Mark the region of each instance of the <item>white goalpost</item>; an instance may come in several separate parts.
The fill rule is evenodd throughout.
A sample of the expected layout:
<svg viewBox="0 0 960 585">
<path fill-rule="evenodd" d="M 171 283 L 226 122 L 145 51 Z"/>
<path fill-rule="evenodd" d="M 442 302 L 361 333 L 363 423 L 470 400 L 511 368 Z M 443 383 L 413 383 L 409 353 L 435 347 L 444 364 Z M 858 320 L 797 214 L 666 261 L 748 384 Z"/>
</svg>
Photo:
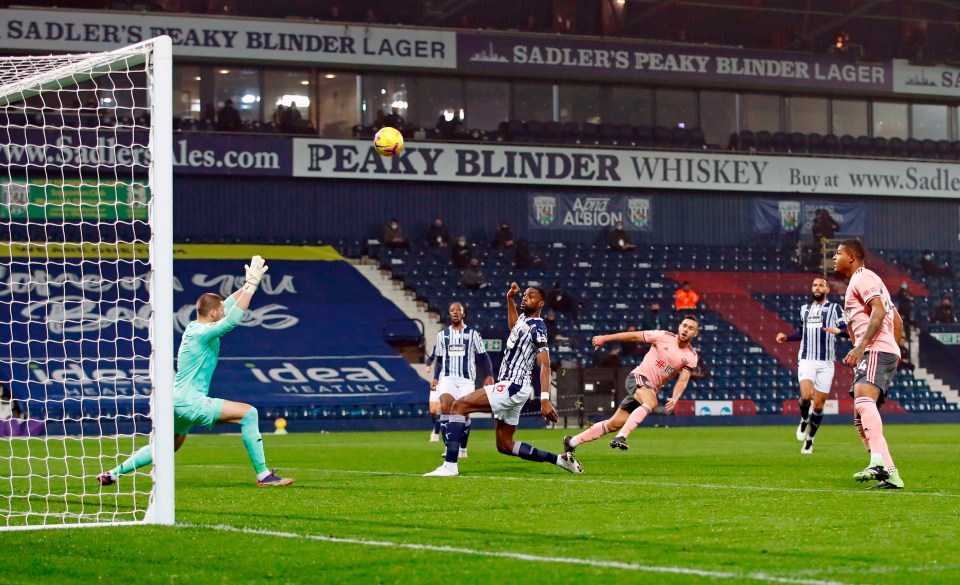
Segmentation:
<svg viewBox="0 0 960 585">
<path fill-rule="evenodd" d="M 0 382 L 11 399 L 0 407 L 0 530 L 141 523 L 174 523 L 173 395 L 172 88 L 171 40 L 166 36 L 128 47 L 97 54 L 0 57 Z M 113 486 L 101 486 L 96 478 L 103 471 L 112 469 L 146 444 L 151 444 L 155 464 L 124 476 Z"/>
</svg>

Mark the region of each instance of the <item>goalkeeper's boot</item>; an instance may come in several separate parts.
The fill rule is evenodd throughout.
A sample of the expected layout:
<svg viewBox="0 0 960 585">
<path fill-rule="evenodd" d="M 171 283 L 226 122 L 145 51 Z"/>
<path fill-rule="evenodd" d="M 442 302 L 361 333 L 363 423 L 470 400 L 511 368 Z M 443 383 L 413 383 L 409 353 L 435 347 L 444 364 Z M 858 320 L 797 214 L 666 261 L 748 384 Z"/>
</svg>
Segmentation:
<svg viewBox="0 0 960 585">
<path fill-rule="evenodd" d="M 875 465 L 877 466 L 868 467 L 861 471 L 854 474 L 853 478 L 860 482 L 867 481 L 884 481 L 889 478 L 889 474 L 882 465 Z"/>
<path fill-rule="evenodd" d="M 900 477 L 898 471 L 894 471 L 893 473 L 888 473 L 888 478 L 877 483 L 865 489 L 903 489 L 904 483 Z"/>
<path fill-rule="evenodd" d="M 585 473 L 584 472 L 582 465 L 577 461 L 572 453 L 566 453 L 559 455 L 560 463 L 562 468 L 572 473 L 579 474 Z"/>
<path fill-rule="evenodd" d="M 98 483 L 102 486 L 109 486 L 114 484 L 117 482 L 117 478 L 108 472 L 104 472 L 97 476 Z"/>
<path fill-rule="evenodd" d="M 563 441 L 564 453 L 568 453 L 573 454 L 576 448 L 576 447 L 571 445 L 570 443 L 573 438 L 572 436 L 564 436 Z"/>
<path fill-rule="evenodd" d="M 257 481 L 257 486 L 287 486 L 293 484 L 294 480 L 290 478 L 283 478 L 276 474 L 276 470 L 271 470 L 269 475 Z"/>
<path fill-rule="evenodd" d="M 626 450 L 630 449 L 629 448 L 626 437 L 617 436 L 609 442 L 609 446 L 614 449 Z"/>
</svg>

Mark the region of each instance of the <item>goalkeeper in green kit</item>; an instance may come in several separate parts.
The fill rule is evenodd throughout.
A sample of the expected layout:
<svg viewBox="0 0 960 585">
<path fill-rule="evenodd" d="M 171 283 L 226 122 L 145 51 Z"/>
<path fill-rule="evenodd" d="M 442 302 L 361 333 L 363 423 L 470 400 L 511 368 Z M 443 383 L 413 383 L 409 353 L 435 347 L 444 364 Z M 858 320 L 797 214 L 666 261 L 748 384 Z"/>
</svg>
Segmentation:
<svg viewBox="0 0 960 585">
<path fill-rule="evenodd" d="M 210 428 L 217 424 L 232 423 L 241 425 L 241 436 L 257 476 L 257 486 L 286 486 L 293 483 L 293 479 L 280 477 L 266 466 L 261 434 L 258 429 L 258 410 L 249 404 L 208 397 L 212 376 L 218 361 L 221 337 L 236 327 L 241 321 L 268 267 L 260 256 L 254 256 L 246 269 L 245 285 L 225 300 L 215 293 L 203 293 L 196 303 L 197 318 L 188 325 L 184 332 L 178 354 L 178 370 L 174 383 L 174 451 L 180 450 L 192 425 L 200 425 Z M 102 487 L 116 483 L 119 477 L 153 462 L 152 447 L 148 445 L 140 449 L 116 468 L 100 474 L 97 479 Z"/>
</svg>

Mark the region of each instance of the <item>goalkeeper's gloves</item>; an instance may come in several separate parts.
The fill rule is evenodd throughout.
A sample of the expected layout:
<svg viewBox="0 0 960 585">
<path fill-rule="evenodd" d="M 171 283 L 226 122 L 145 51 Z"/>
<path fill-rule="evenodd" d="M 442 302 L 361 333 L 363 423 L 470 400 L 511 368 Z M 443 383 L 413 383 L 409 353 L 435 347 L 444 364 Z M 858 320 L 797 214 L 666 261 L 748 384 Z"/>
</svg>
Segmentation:
<svg viewBox="0 0 960 585">
<path fill-rule="evenodd" d="M 252 257 L 249 265 L 245 265 L 246 279 L 242 290 L 251 297 L 256 291 L 264 274 L 269 269 L 261 256 L 256 255 Z"/>
</svg>

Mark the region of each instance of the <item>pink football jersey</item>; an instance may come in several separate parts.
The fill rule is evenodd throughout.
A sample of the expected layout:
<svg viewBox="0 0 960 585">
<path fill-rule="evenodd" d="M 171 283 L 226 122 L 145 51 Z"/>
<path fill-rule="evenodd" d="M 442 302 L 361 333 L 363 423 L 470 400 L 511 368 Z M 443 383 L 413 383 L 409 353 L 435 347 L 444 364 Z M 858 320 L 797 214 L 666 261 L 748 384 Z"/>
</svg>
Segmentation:
<svg viewBox="0 0 960 585">
<path fill-rule="evenodd" d="M 653 389 L 657 391 L 683 368 L 695 369 L 698 364 L 698 355 L 690 346 L 680 349 L 677 333 L 658 330 L 656 331 L 643 331 L 644 342 L 651 344 L 651 348 L 642 361 L 631 373 L 635 376 L 642 376 L 652 384 Z"/>
<path fill-rule="evenodd" d="M 881 328 L 866 350 L 890 353 L 900 356 L 900 349 L 894 336 L 894 315 L 895 307 L 888 291 L 878 275 L 865 267 L 861 267 L 856 270 L 851 278 L 845 295 L 844 314 L 844 321 L 850 325 L 853 332 L 853 344 L 857 344 L 867 330 L 871 314 L 870 301 L 875 298 L 880 298 L 886 311 Z"/>
</svg>

